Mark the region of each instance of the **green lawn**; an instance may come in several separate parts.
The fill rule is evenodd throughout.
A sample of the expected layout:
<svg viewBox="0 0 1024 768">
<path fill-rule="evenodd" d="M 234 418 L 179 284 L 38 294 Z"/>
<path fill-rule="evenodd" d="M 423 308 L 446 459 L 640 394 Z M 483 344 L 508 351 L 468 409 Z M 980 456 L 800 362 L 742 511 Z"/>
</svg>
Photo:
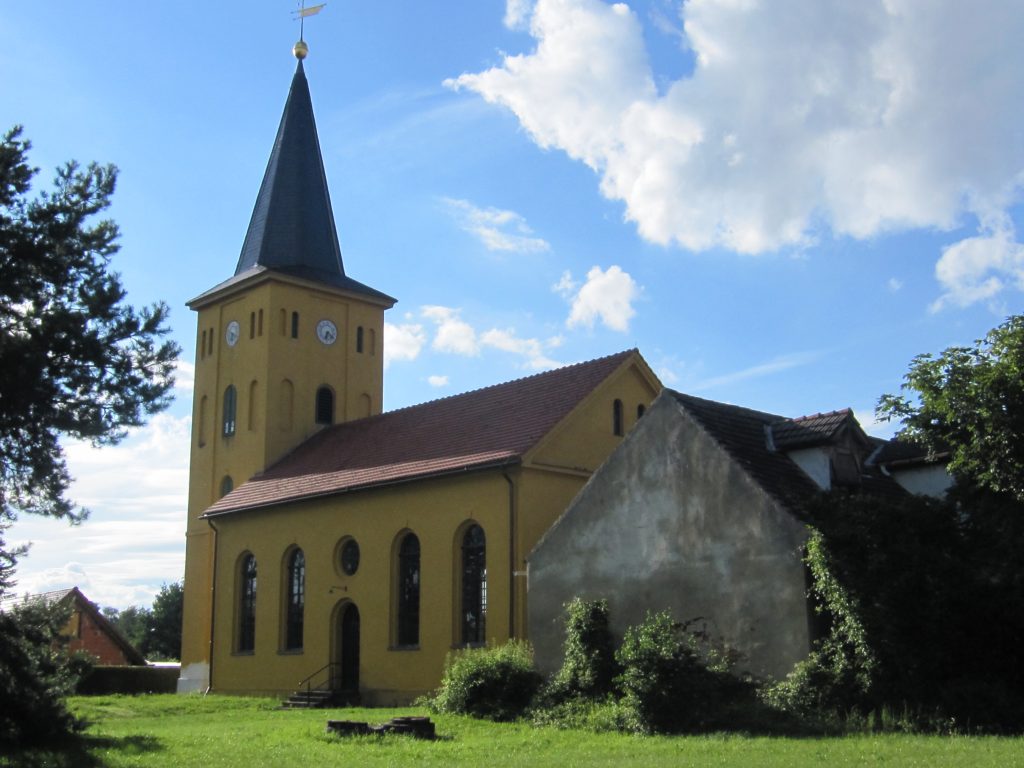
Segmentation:
<svg viewBox="0 0 1024 768">
<path fill-rule="evenodd" d="M 883 735 L 804 739 L 715 735 L 699 737 L 644 737 L 532 728 L 523 724 L 496 724 L 453 716 L 434 716 L 440 739 L 431 743 L 400 736 L 343 738 L 325 735 L 326 719 L 354 719 L 380 723 L 398 714 L 423 714 L 422 709 L 279 711 L 274 700 L 210 696 L 125 696 L 73 698 L 72 709 L 90 722 L 81 749 L 39 750 L 0 757 L 0 765 L 63 768 L 98 766 L 224 767 L 349 765 L 354 766 L 516 766 L 569 768 L 573 766 L 788 766 L 810 765 L 843 766 L 1010 766 L 1024 763 L 1024 738 Z"/>
</svg>

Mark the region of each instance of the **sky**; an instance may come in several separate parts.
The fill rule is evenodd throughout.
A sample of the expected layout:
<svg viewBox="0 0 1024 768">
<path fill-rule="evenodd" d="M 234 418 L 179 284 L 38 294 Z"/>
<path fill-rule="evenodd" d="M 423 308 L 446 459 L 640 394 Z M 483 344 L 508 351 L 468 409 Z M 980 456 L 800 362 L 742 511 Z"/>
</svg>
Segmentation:
<svg viewBox="0 0 1024 768">
<path fill-rule="evenodd" d="M 973 341 L 1020 309 L 1024 287 L 1024 17 L 1017 2 L 940 0 L 635 0 L 451 0 L 372 2 L 333 0 L 304 26 L 310 53 L 305 63 L 346 271 L 352 277 L 400 299 L 385 317 L 385 410 L 401 407 L 636 347 L 667 387 L 790 417 L 851 407 L 869 432 L 887 437 L 893 428 L 872 418 L 878 396 L 897 391 L 914 356 Z M 17 573 L 19 594 L 76 585 L 102 606 L 149 605 L 160 586 L 183 575 L 187 469 L 196 325 L 185 303 L 233 273 L 296 63 L 289 52 L 299 32 L 290 0 L 123 3 L 56 1 L 0 4 L 0 128 L 23 124 L 40 191 L 66 159 L 115 163 L 121 171 L 110 214 L 122 231 L 114 262 L 135 307 L 163 300 L 171 307 L 172 337 L 182 346 L 174 406 L 113 448 L 66 442 L 74 499 L 92 512 L 80 526 L 22 515 L 7 535 L 11 543 L 33 542 Z"/>
</svg>

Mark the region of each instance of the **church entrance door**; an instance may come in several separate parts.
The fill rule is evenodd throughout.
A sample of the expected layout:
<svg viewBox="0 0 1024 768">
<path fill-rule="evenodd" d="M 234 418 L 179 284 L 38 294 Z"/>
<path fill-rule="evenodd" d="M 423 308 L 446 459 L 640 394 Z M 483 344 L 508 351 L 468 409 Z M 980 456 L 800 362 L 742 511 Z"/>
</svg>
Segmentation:
<svg viewBox="0 0 1024 768">
<path fill-rule="evenodd" d="M 335 627 L 335 664 L 334 684 L 335 690 L 357 692 L 359 688 L 359 667 L 360 617 L 358 609 L 354 603 L 348 602 L 342 606 L 338 612 Z"/>
</svg>

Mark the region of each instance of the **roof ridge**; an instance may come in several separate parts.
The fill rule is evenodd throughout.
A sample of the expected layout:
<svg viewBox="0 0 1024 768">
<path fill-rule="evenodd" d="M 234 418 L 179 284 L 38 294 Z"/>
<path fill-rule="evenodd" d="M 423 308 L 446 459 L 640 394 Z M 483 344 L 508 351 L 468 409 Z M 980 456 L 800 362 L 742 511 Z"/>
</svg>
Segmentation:
<svg viewBox="0 0 1024 768">
<path fill-rule="evenodd" d="M 632 348 L 597 358 L 563 365 L 547 370 L 466 391 L 417 403 L 381 413 L 369 418 L 377 418 L 391 414 L 401 413 L 417 408 L 433 404 L 452 400 L 510 385 L 550 375 L 568 370 L 596 364 L 607 361 L 619 356 L 624 357 L 633 352 L 638 352 L 638 348 Z"/>
<path fill-rule="evenodd" d="M 783 419 L 785 421 L 796 423 L 807 420 L 837 415 L 853 415 L 853 410 L 849 406 L 841 409 L 836 409 L 831 411 L 821 412 Z"/>
<path fill-rule="evenodd" d="M 761 418 L 763 417 L 768 423 L 773 423 L 769 420 L 786 421 L 792 420 L 787 417 L 776 414 L 747 407 L 701 397 L 677 391 L 678 390 L 671 390 L 677 397 L 706 403 L 712 406 L 723 407 L 746 413 Z"/>
</svg>

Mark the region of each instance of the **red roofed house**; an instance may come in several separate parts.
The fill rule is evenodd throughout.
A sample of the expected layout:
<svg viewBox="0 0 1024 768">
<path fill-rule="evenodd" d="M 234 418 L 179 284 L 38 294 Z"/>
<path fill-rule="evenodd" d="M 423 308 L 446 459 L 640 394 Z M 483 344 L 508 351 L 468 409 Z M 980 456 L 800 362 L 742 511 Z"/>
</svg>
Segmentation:
<svg viewBox="0 0 1024 768">
<path fill-rule="evenodd" d="M 77 587 L 21 597 L 12 597 L 4 600 L 2 608 L 7 610 L 22 602 L 43 601 L 50 605 L 58 604 L 69 609 L 71 615 L 60 634 L 67 640 L 67 650 L 72 653 L 82 651 L 93 657 L 95 663 L 99 665 L 126 666 L 146 665 L 146 660 L 138 650 L 104 617 L 95 604 L 88 600 Z"/>
<path fill-rule="evenodd" d="M 635 349 L 390 413 L 382 413 L 384 313 L 396 300 L 349 277 L 342 263 L 303 65 L 304 49 L 296 48 L 300 60 L 234 275 L 189 302 L 198 315 L 180 690 L 287 693 L 308 685 L 359 694 L 365 704 L 406 702 L 439 684 L 445 656 L 451 649 L 527 636 L 526 555 L 638 419 L 661 385 Z"/>
</svg>

